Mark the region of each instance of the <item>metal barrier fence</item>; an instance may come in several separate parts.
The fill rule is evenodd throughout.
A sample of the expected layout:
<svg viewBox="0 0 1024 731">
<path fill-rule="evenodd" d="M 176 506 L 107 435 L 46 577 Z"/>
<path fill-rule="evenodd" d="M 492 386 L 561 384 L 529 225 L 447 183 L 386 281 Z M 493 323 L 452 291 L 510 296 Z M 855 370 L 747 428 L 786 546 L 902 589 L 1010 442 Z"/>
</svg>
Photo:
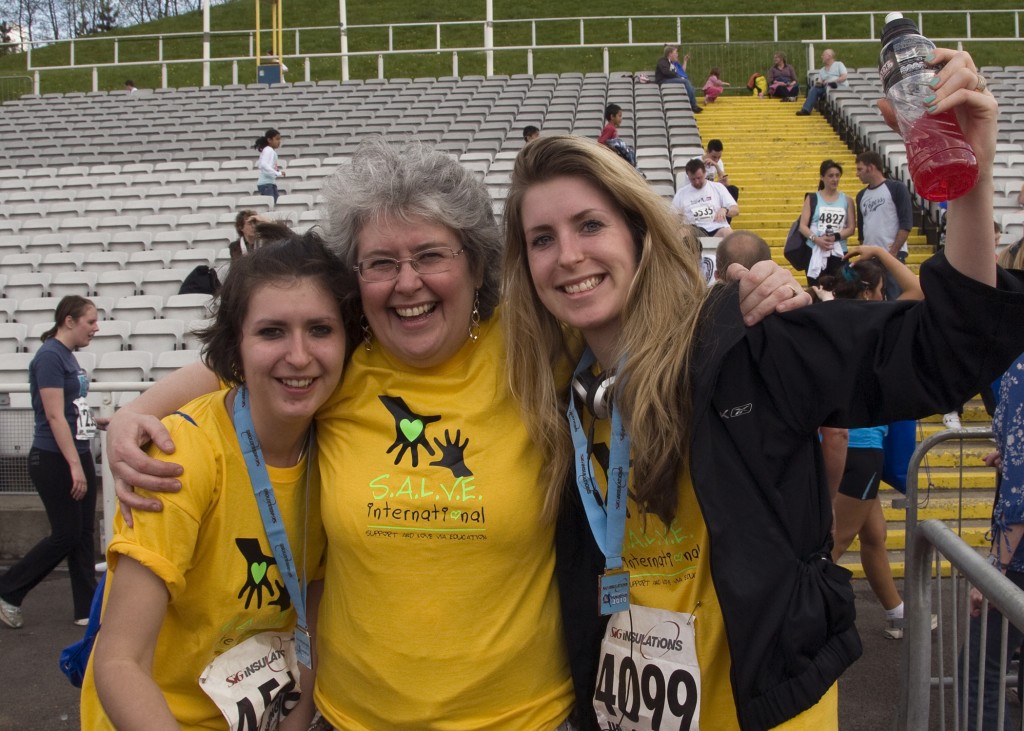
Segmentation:
<svg viewBox="0 0 1024 731">
<path fill-rule="evenodd" d="M 288 41 L 279 59 L 288 64 L 304 64 L 307 82 L 311 59 L 338 59 L 342 81 L 349 80 L 349 60 L 376 59 L 379 78 L 384 78 L 386 60 L 408 58 L 409 54 L 451 54 L 452 75 L 458 76 L 459 54 L 484 55 L 486 76 L 494 75 L 494 53 L 517 52 L 516 59 L 525 55 L 525 73 L 534 74 L 534 54 L 553 50 L 582 49 L 601 52 L 607 74 L 609 53 L 647 47 L 654 49 L 666 42 L 685 43 L 688 49 L 695 39 L 722 45 L 736 43 L 738 38 L 763 38 L 767 44 L 795 44 L 806 50 L 811 67 L 817 63 L 812 44 L 877 44 L 885 13 L 878 11 L 843 11 L 839 12 L 749 13 L 488 19 L 457 21 L 351 25 L 341 19 L 338 25 L 291 27 L 283 31 Z M 27 49 L 26 70 L 35 74 L 34 87 L 39 94 L 39 72 L 92 68 L 94 92 L 98 83 L 98 69 L 117 69 L 119 74 L 131 67 L 158 66 L 165 87 L 169 65 L 203 64 L 203 85 L 210 85 L 210 64 L 232 64 L 232 83 L 238 83 L 238 62 L 256 65 L 257 31 L 243 30 L 130 35 L 101 35 L 55 41 L 49 40 L 10 44 Z M 964 9 L 907 13 L 932 40 L 947 45 L 968 42 L 1022 40 L 1021 9 Z M 33 59 L 33 52 L 47 51 L 47 61 Z M 183 53 L 182 45 L 197 50 Z"/>
<path fill-rule="evenodd" d="M 27 394 L 30 388 L 26 382 L 16 383 L 0 383 L 0 466 L 4 471 L 0 473 L 0 495 L 7 493 L 35 493 L 27 474 L 27 457 L 32 439 L 33 411 L 25 406 L 11 407 L 11 394 Z M 101 401 L 98 406 L 98 415 L 103 418 L 112 416 L 116 408 L 152 386 L 153 382 L 90 382 L 90 394 L 101 394 Z M 104 551 L 110 540 L 116 505 L 116 497 L 113 489 L 103 489 L 102 502 L 104 534 L 101 545 Z M 114 484 L 106 453 L 106 442 L 102 433 L 94 450 L 100 470 L 101 486 L 110 486 Z M 132 394 L 126 400 L 121 400 L 125 394 Z"/>
<path fill-rule="evenodd" d="M 0 76 L 0 103 L 19 98 L 24 95 L 33 93 L 34 89 L 33 78 L 29 76 Z"/>
<path fill-rule="evenodd" d="M 999 631 L 1000 651 L 998 677 L 1005 681 L 998 684 L 996 718 L 986 718 L 984 728 L 1003 729 L 1006 710 L 1006 681 L 1017 681 L 1016 675 L 1006 677 L 1009 660 L 1007 640 L 1010 625 L 1024 630 L 1024 592 L 999 572 L 939 519 L 918 523 L 918 474 L 931 449 L 946 441 L 992 441 L 991 429 L 973 428 L 941 432 L 922 441 L 911 458 L 907 476 L 906 563 L 904 597 L 907 622 L 901 666 L 902 685 L 898 729 L 933 729 L 963 731 L 982 728 L 986 677 L 977 670 L 984 667 L 987 657 L 986 648 L 990 633 Z M 972 620 L 969 590 L 973 586 L 983 595 L 980 617 Z M 990 603 L 1004 615 L 998 628 L 989 626 L 987 609 Z M 977 696 L 968 695 L 972 675 L 977 675 Z M 963 521 L 963 490 L 961 484 L 958 523 Z M 933 640 L 931 616 L 936 615 L 938 626 Z M 971 644 L 973 620 L 976 645 Z"/>
</svg>

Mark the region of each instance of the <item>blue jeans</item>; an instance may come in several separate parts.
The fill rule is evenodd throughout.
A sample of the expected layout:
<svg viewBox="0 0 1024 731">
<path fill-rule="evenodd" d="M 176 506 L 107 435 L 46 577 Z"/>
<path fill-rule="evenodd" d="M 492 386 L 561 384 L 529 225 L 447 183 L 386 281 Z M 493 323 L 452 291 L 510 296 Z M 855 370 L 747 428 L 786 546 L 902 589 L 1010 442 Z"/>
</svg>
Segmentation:
<svg viewBox="0 0 1024 731">
<path fill-rule="evenodd" d="M 667 79 L 662 83 L 680 83 L 684 85 L 692 110 L 698 110 L 698 105 L 696 99 L 694 88 L 689 80 L 679 77 L 672 79 Z"/>
<path fill-rule="evenodd" d="M 983 701 L 983 714 L 981 731 L 997 731 L 998 695 L 1002 679 L 999 673 L 1000 666 L 1001 632 L 1002 615 L 995 609 L 990 606 L 988 616 L 984 666 L 985 682 Z M 968 693 L 968 722 L 972 728 L 975 721 L 977 696 L 979 677 L 979 649 L 981 630 L 981 617 L 972 617 L 970 621 L 970 651 Z M 1010 623 L 1008 627 L 1007 651 L 1010 656 L 1020 646 L 1024 635 Z M 1024 574 L 1011 570 L 1006 572 L 1006 577 L 1019 587 L 1024 589 Z M 1005 708 L 1003 731 L 1009 731 L 1020 726 L 1011 720 L 1010 708 Z"/>
<path fill-rule="evenodd" d="M 825 95 L 827 90 L 827 87 L 814 84 L 809 87 L 806 100 L 802 108 L 803 111 L 809 112 L 813 110 L 819 98 Z"/>
<path fill-rule="evenodd" d="M 887 271 L 884 276 L 885 278 L 885 296 L 887 300 L 897 300 L 903 290 L 897 282 L 895 277 Z M 908 252 L 901 251 L 895 255 L 900 262 L 905 264 L 908 257 Z"/>
<path fill-rule="evenodd" d="M 263 184 L 257 186 L 258 194 L 266 196 L 272 196 L 276 204 L 279 194 L 276 184 Z"/>
</svg>

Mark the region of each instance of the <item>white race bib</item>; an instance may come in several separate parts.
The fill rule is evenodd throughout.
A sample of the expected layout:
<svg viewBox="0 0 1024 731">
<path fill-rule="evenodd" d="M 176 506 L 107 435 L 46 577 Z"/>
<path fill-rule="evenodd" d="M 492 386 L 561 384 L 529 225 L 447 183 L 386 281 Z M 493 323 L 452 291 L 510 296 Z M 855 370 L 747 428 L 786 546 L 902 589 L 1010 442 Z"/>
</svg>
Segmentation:
<svg viewBox="0 0 1024 731">
<path fill-rule="evenodd" d="M 696 225 L 713 222 L 716 210 L 711 202 L 701 202 L 693 205 L 690 210 L 690 214 L 691 218 Z"/>
<path fill-rule="evenodd" d="M 834 235 L 838 238 L 838 234 L 841 229 L 845 227 L 847 211 L 845 207 L 832 205 L 822 205 L 818 207 L 815 229 L 815 235 L 820 236 L 825 236 L 828 228 L 831 227 Z"/>
<path fill-rule="evenodd" d="M 633 605 L 629 611 L 611 616 L 602 644 L 599 668 L 593 702 L 600 728 L 624 731 L 697 731 L 699 727 L 700 697 L 700 671 L 697 660 L 692 615 Z"/>
<path fill-rule="evenodd" d="M 214 659 L 204 670 L 199 679 L 200 687 L 216 704 L 228 722 L 229 731 L 272 731 L 297 703 L 300 696 L 299 676 L 295 652 L 295 640 L 291 633 L 265 632 L 250 638 Z"/>
<path fill-rule="evenodd" d="M 73 401 L 77 413 L 76 422 L 76 440 L 83 441 L 87 441 L 91 439 L 96 435 L 97 427 L 96 423 L 93 418 L 91 410 L 85 397 L 81 397 Z"/>
</svg>

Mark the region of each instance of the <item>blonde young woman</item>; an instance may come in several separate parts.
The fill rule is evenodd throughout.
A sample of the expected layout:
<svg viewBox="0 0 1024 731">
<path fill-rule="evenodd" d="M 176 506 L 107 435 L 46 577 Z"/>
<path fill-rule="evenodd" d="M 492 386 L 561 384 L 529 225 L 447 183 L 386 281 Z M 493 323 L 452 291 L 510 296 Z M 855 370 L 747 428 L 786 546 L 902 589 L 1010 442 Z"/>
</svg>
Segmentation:
<svg viewBox="0 0 1024 731">
<path fill-rule="evenodd" d="M 996 107 L 967 54 L 938 50 L 935 63 L 943 62 L 935 110 L 956 108 L 984 172 L 976 189 L 950 205 L 953 246 L 924 268 L 925 302 L 867 307 L 842 302 L 799 310 L 745 329 L 731 288 L 707 290 L 666 205 L 615 157 L 582 139 L 546 137 L 519 153 L 506 205 L 505 312 L 510 384 L 522 402 L 530 435 L 546 457 L 546 513 L 559 516 L 558 573 L 579 711 L 592 711 L 590 722 L 702 726 L 717 729 L 837 729 L 836 680 L 860 653 L 848 572 L 831 562 L 831 510 L 816 431 L 820 425 L 854 426 L 944 410 L 1004 368 L 1024 346 L 1024 333 L 998 333 L 995 322 L 1024 314 L 1024 282 L 997 276 L 990 240 L 978 241 L 973 222 L 990 218 Z M 935 354 L 958 351 L 956 368 Z M 557 377 L 575 365 L 574 386 Z M 844 338 L 832 337 L 842 322 Z"/>
</svg>

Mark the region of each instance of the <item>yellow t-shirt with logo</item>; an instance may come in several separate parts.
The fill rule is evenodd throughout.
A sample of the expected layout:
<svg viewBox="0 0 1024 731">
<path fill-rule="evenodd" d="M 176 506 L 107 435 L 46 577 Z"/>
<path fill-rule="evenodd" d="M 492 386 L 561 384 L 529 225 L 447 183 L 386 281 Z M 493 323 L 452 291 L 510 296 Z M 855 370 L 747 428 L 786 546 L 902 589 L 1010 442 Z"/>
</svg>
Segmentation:
<svg viewBox="0 0 1024 731">
<path fill-rule="evenodd" d="M 177 721 L 186 729 L 227 729 L 227 723 L 216 706 L 202 691 L 197 680 L 205 667 L 217 656 L 262 631 L 292 631 L 297 617 L 269 543 L 234 429 L 224 403 L 227 390 L 200 397 L 163 421 L 176 445 L 176 452 L 168 457 L 151 448 L 151 456 L 180 463 L 184 467 L 181 492 L 160 494 L 165 509 L 158 513 L 134 512 L 134 529 L 126 526 L 119 510 L 115 520 L 114 535 L 107 552 L 109 568 L 106 595 L 117 578 L 117 559 L 123 555 L 136 559 L 166 583 L 170 599 L 156 645 L 152 673 Z M 294 467 L 267 467 L 295 561 L 303 567 L 308 581 L 323 577 L 326 544 L 320 514 L 320 491 L 315 468 L 306 480 L 306 458 Z M 113 729 L 98 700 L 90 661 L 82 687 L 81 719 L 83 729 Z M 102 627 L 97 638 L 97 647 L 104 641 Z"/>
<path fill-rule="evenodd" d="M 675 518 L 668 528 L 657 516 L 641 513 L 630 491 L 623 549 L 623 568 L 630 572 L 630 604 L 692 614 L 697 658 L 700 670 L 700 728 L 722 731 L 739 730 L 730 677 L 731 659 L 721 610 L 710 571 L 708 532 L 688 473 L 679 479 L 679 500 Z M 777 727 L 786 731 L 829 731 L 838 729 L 837 691 L 834 686 L 819 703 L 798 716 Z M 595 478 L 603 491 L 607 495 L 606 473 L 609 448 L 610 421 L 606 419 L 594 423 L 594 449 L 591 458 Z"/>
<path fill-rule="evenodd" d="M 571 711 L 573 695 L 554 576 L 554 526 L 541 520 L 543 491 L 538 482 L 541 460 L 527 437 L 516 403 L 507 390 L 502 335 L 497 315 L 481 327 L 479 341 L 467 343 L 450 361 L 438 368 L 415 370 L 393 359 L 378 346 L 356 350 L 340 391 L 318 418 L 323 486 L 323 515 L 330 544 L 318 636 L 319 662 L 315 701 L 323 714 L 337 729 L 554 729 Z"/>
</svg>

